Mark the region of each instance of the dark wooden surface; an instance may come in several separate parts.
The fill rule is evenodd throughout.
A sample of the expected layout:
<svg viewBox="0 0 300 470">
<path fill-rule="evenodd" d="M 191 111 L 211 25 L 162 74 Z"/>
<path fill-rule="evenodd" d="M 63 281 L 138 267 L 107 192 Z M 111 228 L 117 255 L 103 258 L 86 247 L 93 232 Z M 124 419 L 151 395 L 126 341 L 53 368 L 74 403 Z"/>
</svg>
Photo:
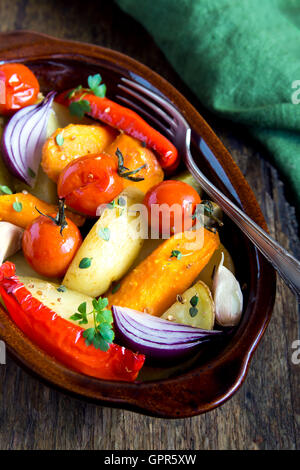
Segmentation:
<svg viewBox="0 0 300 470">
<path fill-rule="evenodd" d="M 132 412 L 106 408 L 85 403 L 52 390 L 27 374 L 8 358 L 7 364 L 0 366 L 0 449 L 159 449 L 294 449 L 300 447 L 299 431 L 300 425 L 300 365 L 292 364 L 292 342 L 299 338 L 298 325 L 298 306 L 295 298 L 284 284 L 279 280 L 275 309 L 268 329 L 255 355 L 245 383 L 233 398 L 223 406 L 205 415 L 183 420 L 165 420 L 146 417 Z M 140 25 L 119 10 L 112 1 L 71 0 L 0 0 L 0 31 L 27 29 L 43 32 L 59 37 L 89 42 L 119 50 L 145 63 L 170 81 L 192 101 L 216 131 L 236 160 L 253 189 L 265 215 L 272 235 L 285 247 L 300 258 L 300 250 L 296 217 L 288 187 L 280 179 L 275 169 L 269 162 L 266 154 L 237 127 L 216 119 L 201 107 L 170 66 L 151 38 Z"/>
</svg>

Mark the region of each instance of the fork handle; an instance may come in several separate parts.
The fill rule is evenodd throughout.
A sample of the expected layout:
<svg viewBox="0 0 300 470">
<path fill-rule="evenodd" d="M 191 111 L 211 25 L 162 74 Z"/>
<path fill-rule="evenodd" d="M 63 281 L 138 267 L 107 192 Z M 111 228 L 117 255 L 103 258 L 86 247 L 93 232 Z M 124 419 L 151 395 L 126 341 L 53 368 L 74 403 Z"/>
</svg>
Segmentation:
<svg viewBox="0 0 300 470">
<path fill-rule="evenodd" d="M 258 249 L 268 260 L 285 282 L 296 295 L 300 298 L 300 262 L 295 258 L 279 244 L 227 197 L 210 182 L 204 175 L 198 167 L 193 158 L 189 150 L 189 156 L 186 162 L 188 168 L 193 175 L 199 182 L 205 191 L 237 225 L 253 243 Z"/>
</svg>

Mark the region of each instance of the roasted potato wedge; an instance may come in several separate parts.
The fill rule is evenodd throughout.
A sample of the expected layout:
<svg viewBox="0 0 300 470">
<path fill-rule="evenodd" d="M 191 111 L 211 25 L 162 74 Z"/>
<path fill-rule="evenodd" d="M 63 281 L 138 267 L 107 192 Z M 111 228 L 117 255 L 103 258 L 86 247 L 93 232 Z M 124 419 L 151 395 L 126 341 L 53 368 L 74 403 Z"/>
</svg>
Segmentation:
<svg viewBox="0 0 300 470">
<path fill-rule="evenodd" d="M 213 329 L 215 319 L 214 308 L 214 304 L 210 290 L 206 284 L 199 280 L 196 284 L 177 297 L 177 301 L 162 315 L 162 318 L 175 322 L 193 326 L 199 328 L 209 330 Z"/>
<path fill-rule="evenodd" d="M 144 195 L 142 192 L 133 188 L 128 188 L 116 198 L 116 204 L 121 197 L 127 197 L 127 210 L 122 209 L 122 207 L 109 208 L 105 209 L 103 213 L 83 242 L 72 262 L 65 276 L 63 283 L 67 287 L 91 296 L 96 297 L 107 291 L 113 281 L 119 280 L 128 270 L 141 250 L 143 243 L 143 236 L 137 237 L 135 232 L 137 223 L 141 219 L 138 214 L 132 211 L 132 205 L 142 202 Z M 80 268 L 80 263 L 85 258 L 91 260 L 90 266 L 84 269 Z"/>
<path fill-rule="evenodd" d="M 46 141 L 43 147 L 42 156 L 42 168 L 49 178 L 56 183 L 62 170 L 73 160 L 81 156 L 100 153 L 111 143 L 115 140 L 118 132 L 108 126 L 97 124 L 90 125 L 80 124 L 70 124 L 64 128 L 58 128 Z M 61 145 L 58 141 L 58 136 L 61 136 Z"/>
<path fill-rule="evenodd" d="M 91 297 L 66 288 L 57 284 L 32 277 L 25 277 L 19 276 L 20 280 L 35 298 L 36 298 L 49 308 L 65 319 L 78 325 L 78 322 L 70 320 L 70 317 L 75 313 L 78 306 L 84 302 L 87 302 L 87 312 L 91 312 L 93 308 L 92 302 L 93 298 Z M 89 318 L 88 316 L 89 323 L 79 325 L 85 328 L 93 327 L 93 317 Z"/>
</svg>

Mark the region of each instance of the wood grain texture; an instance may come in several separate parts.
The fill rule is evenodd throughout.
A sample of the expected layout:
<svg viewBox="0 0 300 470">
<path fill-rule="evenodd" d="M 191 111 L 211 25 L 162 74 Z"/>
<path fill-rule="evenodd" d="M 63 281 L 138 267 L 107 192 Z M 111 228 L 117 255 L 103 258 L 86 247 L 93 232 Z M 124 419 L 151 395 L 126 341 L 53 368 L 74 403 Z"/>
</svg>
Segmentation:
<svg viewBox="0 0 300 470">
<path fill-rule="evenodd" d="M 290 291 L 279 280 L 276 305 L 269 327 L 255 355 L 245 383 L 238 393 L 222 407 L 202 416 L 181 420 L 164 420 L 147 417 L 127 411 L 105 408 L 85 403 L 52 390 L 30 376 L 9 359 L 7 365 L 0 367 L 0 449 L 216 449 L 294 449 L 300 446 L 300 415 L 299 378 L 300 366 L 291 363 L 292 342 L 299 338 L 297 302 Z M 86 0 L 84 10 L 80 1 L 0 0 L 1 32 L 16 29 L 30 29 L 61 37 L 89 42 L 117 49 L 145 63 L 173 83 L 200 111 L 217 132 L 221 139 L 232 153 L 253 189 L 263 210 L 272 234 L 285 247 L 300 257 L 300 249 L 294 208 L 286 201 L 288 190 L 280 180 L 276 171 L 267 160 L 267 156 L 237 127 L 218 120 L 203 109 L 187 89 L 143 28 L 123 13 L 111 2 Z"/>
</svg>

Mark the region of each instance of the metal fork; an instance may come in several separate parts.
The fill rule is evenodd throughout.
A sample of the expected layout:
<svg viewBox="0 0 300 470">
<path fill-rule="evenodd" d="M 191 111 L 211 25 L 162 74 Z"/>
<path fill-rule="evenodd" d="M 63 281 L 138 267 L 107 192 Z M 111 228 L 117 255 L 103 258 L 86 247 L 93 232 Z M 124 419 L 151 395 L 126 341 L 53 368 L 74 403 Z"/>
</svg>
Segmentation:
<svg viewBox="0 0 300 470">
<path fill-rule="evenodd" d="M 188 123 L 178 110 L 169 102 L 160 96 L 141 85 L 123 77 L 117 87 L 127 95 L 117 95 L 118 99 L 133 108 L 151 123 L 153 123 L 164 135 L 170 139 L 183 157 L 185 163 L 188 169 L 199 182 L 205 191 L 222 209 L 235 223 L 253 243 L 263 255 L 264 255 L 286 283 L 297 296 L 299 299 L 300 293 L 300 262 L 289 253 L 227 197 L 206 178 L 197 165 L 194 160 L 190 150 L 191 136 L 191 129 Z M 132 96 L 136 101 L 131 100 Z"/>
</svg>

